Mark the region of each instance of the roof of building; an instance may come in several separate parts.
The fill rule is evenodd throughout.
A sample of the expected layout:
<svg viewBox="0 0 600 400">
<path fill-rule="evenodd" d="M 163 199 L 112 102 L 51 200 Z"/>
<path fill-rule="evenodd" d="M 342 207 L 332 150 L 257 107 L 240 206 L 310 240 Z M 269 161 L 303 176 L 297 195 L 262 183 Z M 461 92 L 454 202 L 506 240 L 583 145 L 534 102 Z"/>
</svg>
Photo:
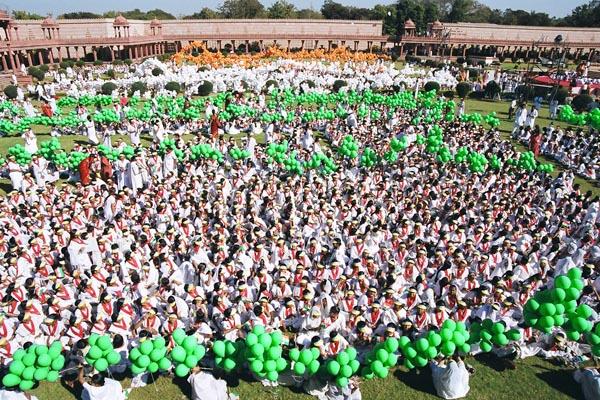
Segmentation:
<svg viewBox="0 0 600 400">
<path fill-rule="evenodd" d="M 404 27 L 405 29 L 410 28 L 416 28 L 416 26 L 414 22 L 410 19 L 409 19 L 405 21 Z"/>
<path fill-rule="evenodd" d="M 129 24 L 128 20 L 122 15 L 120 14 L 114 19 L 113 24 L 115 26 L 128 26 Z"/>
</svg>

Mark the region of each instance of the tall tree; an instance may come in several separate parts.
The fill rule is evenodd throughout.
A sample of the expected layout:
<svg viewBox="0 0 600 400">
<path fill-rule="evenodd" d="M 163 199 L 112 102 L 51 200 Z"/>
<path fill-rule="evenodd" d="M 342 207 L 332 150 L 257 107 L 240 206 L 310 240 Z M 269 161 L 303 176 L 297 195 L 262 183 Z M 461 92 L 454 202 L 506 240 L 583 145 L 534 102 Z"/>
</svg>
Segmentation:
<svg viewBox="0 0 600 400">
<path fill-rule="evenodd" d="M 407 19 L 411 19 L 416 25 L 418 33 L 425 31 L 427 22 L 424 18 L 424 6 L 422 2 L 417 0 L 399 0 L 396 7 L 397 30 L 398 34 L 404 34 L 404 25 Z"/>
<path fill-rule="evenodd" d="M 392 4 L 388 5 L 383 5 L 379 4 L 374 6 L 370 14 L 369 19 L 374 20 L 379 20 L 383 21 L 383 34 L 392 36 L 396 35 L 397 27 L 397 11 L 396 7 Z"/>
<path fill-rule="evenodd" d="M 340 3 L 338 3 L 332 0 L 325 0 L 321 8 L 321 12 L 325 19 L 335 19 L 346 20 L 351 19 L 351 12 L 350 8 Z"/>
<path fill-rule="evenodd" d="M 292 4 L 285 0 L 277 0 L 268 10 L 268 18 L 275 19 L 288 19 L 295 18 L 297 11 L 296 7 Z"/>
<path fill-rule="evenodd" d="M 451 22 L 459 22 L 464 21 L 469 13 L 472 9 L 473 5 L 473 0 L 454 0 L 451 10 L 448 16 L 448 20 Z"/>
<path fill-rule="evenodd" d="M 318 11 L 313 10 L 308 8 L 306 9 L 302 9 L 297 11 L 296 16 L 299 19 L 322 19 L 324 18 L 322 14 Z"/>
<path fill-rule="evenodd" d="M 59 16 L 59 19 L 95 19 L 102 18 L 103 16 L 99 14 L 88 12 L 79 11 L 75 12 L 72 12 L 63 14 Z"/>
<path fill-rule="evenodd" d="M 225 0 L 223 4 L 219 9 L 220 14 L 225 18 L 238 19 L 245 19 L 262 18 L 266 16 L 266 12 L 262 3 L 258 0 Z"/>
<path fill-rule="evenodd" d="M 14 10 L 12 13 L 14 19 L 19 20 L 33 19 L 34 20 L 44 19 L 45 18 L 41 15 L 35 13 L 31 13 L 27 11 L 21 10 Z"/>
<path fill-rule="evenodd" d="M 195 19 L 216 19 L 221 18 L 221 15 L 216 11 L 207 7 L 205 7 L 200 10 L 202 11 L 186 16 L 182 18 L 186 20 Z"/>
<path fill-rule="evenodd" d="M 575 8 L 569 16 L 565 17 L 564 22 L 568 25 L 572 26 L 585 27 L 589 27 L 596 26 L 600 25 L 600 0 L 594 0 L 586 4 L 582 5 Z"/>
</svg>

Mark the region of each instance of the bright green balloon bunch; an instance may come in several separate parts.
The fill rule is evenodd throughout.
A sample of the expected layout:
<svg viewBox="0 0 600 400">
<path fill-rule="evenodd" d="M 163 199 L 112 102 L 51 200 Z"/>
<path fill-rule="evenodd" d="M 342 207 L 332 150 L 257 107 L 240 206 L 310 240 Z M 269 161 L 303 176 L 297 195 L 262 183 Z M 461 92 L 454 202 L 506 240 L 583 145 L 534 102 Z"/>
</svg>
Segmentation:
<svg viewBox="0 0 600 400">
<path fill-rule="evenodd" d="M 320 352 L 318 348 L 312 347 L 314 348 L 300 350 L 297 348 L 290 349 L 289 356 L 293 363 L 292 369 L 295 375 L 303 376 L 306 374 L 311 376 L 317 373 L 321 367 L 321 364 L 319 360 Z"/>
<path fill-rule="evenodd" d="M 15 156 L 15 160 L 19 165 L 24 166 L 29 165 L 31 161 L 31 154 L 20 144 L 16 144 L 8 149 L 8 154 Z"/>
<path fill-rule="evenodd" d="M 42 141 L 39 147 L 38 154 L 50 161 L 54 161 L 54 156 L 62 150 L 60 141 L 56 137 L 46 141 Z"/>
<path fill-rule="evenodd" d="M 476 113 L 466 114 L 466 113 L 461 115 L 460 120 L 461 122 L 468 123 L 472 123 L 476 125 L 481 125 L 484 119 L 482 115 L 480 113 Z"/>
<path fill-rule="evenodd" d="M 490 168 L 497 171 L 498 169 L 499 171 L 502 167 L 502 163 L 498 156 L 495 154 L 490 157 L 489 162 Z"/>
<path fill-rule="evenodd" d="M 141 342 L 139 346 L 132 349 L 129 354 L 129 359 L 131 362 L 131 370 L 134 375 L 140 374 L 146 372 L 155 373 L 159 370 L 166 371 L 170 369 L 172 364 L 167 355 L 167 350 L 165 338 L 159 336 L 158 338 L 152 339 L 147 338 Z"/>
<path fill-rule="evenodd" d="M 272 163 L 275 162 L 279 164 L 283 163 L 286 158 L 286 154 L 288 150 L 288 142 L 289 141 L 285 140 L 279 144 L 274 142 L 269 144 L 267 148 L 266 152 L 269 157 L 268 159 L 268 163 Z"/>
<path fill-rule="evenodd" d="M 351 135 L 346 135 L 343 139 L 341 144 L 337 150 L 340 155 L 354 159 L 358 157 L 358 152 L 359 146 L 358 144 Z"/>
<path fill-rule="evenodd" d="M 283 352 L 282 344 L 283 336 L 280 331 L 275 331 L 267 334 L 263 326 L 257 325 L 253 329 L 246 337 L 245 342 L 247 361 L 251 370 L 261 378 L 266 378 L 273 382 L 277 381 L 280 373 L 288 367 L 288 361 L 282 356 Z"/>
<path fill-rule="evenodd" d="M 517 162 L 517 166 L 522 169 L 529 171 L 533 171 L 536 169 L 536 165 L 537 163 L 535 159 L 534 153 L 532 151 L 528 151 L 526 152 L 520 153 L 520 156 Z"/>
<path fill-rule="evenodd" d="M 320 152 L 312 153 L 311 159 L 304 163 L 304 169 L 312 169 L 316 170 L 320 168 L 323 174 L 328 175 L 337 171 L 339 169 L 335 163 L 331 158 Z"/>
<path fill-rule="evenodd" d="M 426 150 L 430 153 L 437 153 L 440 149 L 443 144 L 443 136 L 442 129 L 438 125 L 434 125 L 429 131 L 426 140 L 427 145 L 426 146 Z"/>
<path fill-rule="evenodd" d="M 302 175 L 304 172 L 304 167 L 302 162 L 297 159 L 297 151 L 292 151 L 289 156 L 283 160 L 283 163 L 285 170 L 298 175 Z"/>
<path fill-rule="evenodd" d="M 537 165 L 537 171 L 543 172 L 550 173 L 554 171 L 554 167 L 553 164 L 549 163 L 541 163 Z"/>
<path fill-rule="evenodd" d="M 190 159 L 195 160 L 202 158 L 216 160 L 218 163 L 222 163 L 224 159 L 223 154 L 219 150 L 212 147 L 208 144 L 197 144 L 199 145 L 192 146 L 190 150 L 191 152 Z"/>
<path fill-rule="evenodd" d="M 93 118 L 94 122 L 103 123 L 119 123 L 120 121 L 119 115 L 118 115 L 114 109 L 103 109 L 100 111 L 95 113 L 92 118 Z"/>
<path fill-rule="evenodd" d="M 69 167 L 68 168 L 74 171 L 77 171 L 79 166 L 81 162 L 89 156 L 89 154 L 88 153 L 73 151 L 69 153 L 68 158 L 65 164 Z M 61 159 L 61 163 L 63 159 Z"/>
<path fill-rule="evenodd" d="M 371 148 L 370 147 L 366 147 L 363 151 L 363 152 L 360 159 L 360 165 L 363 167 L 371 168 L 377 164 L 379 162 L 379 158 L 375 151 Z"/>
<path fill-rule="evenodd" d="M 568 123 L 572 125 L 583 126 L 588 122 L 587 114 L 583 113 L 577 114 L 570 105 L 565 105 L 561 107 L 558 117 L 559 120 Z"/>
<path fill-rule="evenodd" d="M 88 343 L 90 347 L 85 357 L 86 362 L 93 367 L 99 372 L 103 372 L 107 370 L 109 366 L 116 365 L 121 361 L 121 355 L 115 351 L 109 335 L 104 335 L 92 334 L 88 339 Z"/>
<path fill-rule="evenodd" d="M 596 357 L 600 357 L 600 323 L 597 323 L 593 332 L 588 332 L 586 336 L 587 341 L 590 345 L 592 348 L 592 352 Z"/>
<path fill-rule="evenodd" d="M 357 373 L 360 367 L 360 362 L 356 359 L 357 355 L 357 351 L 352 347 L 350 347 L 338 353 L 335 357 L 328 360 L 326 364 L 326 370 L 335 380 L 336 385 L 341 388 L 348 386 L 350 377 Z"/>
<path fill-rule="evenodd" d="M 199 344 L 196 337 L 192 335 L 186 335 L 184 329 L 179 328 L 172 332 L 172 339 L 176 345 L 173 348 L 170 353 L 170 357 L 175 366 L 175 375 L 182 378 L 189 375 L 191 369 L 197 366 L 197 365 L 207 352 L 203 345 Z M 163 363 L 166 367 L 166 362 Z"/>
<path fill-rule="evenodd" d="M 581 294 L 584 284 L 581 278 L 581 271 L 577 268 L 572 268 L 564 275 L 557 276 L 554 281 L 554 288 L 539 291 L 525 304 L 523 316 L 526 324 L 546 333 L 550 333 L 554 327 L 565 327 L 567 331 L 567 336 L 572 340 L 578 340 L 581 332 L 589 332 L 592 328 L 592 323 L 587 320 L 589 312 L 589 307 L 584 307 L 585 305 L 578 307 L 577 302 Z"/>
<path fill-rule="evenodd" d="M 485 171 L 485 167 L 488 162 L 487 158 L 483 154 L 476 152 L 471 152 L 467 157 L 470 172 L 482 173 Z"/>
<path fill-rule="evenodd" d="M 500 121 L 498 117 L 497 119 L 497 115 L 496 112 L 492 112 L 487 115 L 486 115 L 484 119 L 487 124 L 492 128 L 495 128 L 499 126 L 500 125 Z"/>
<path fill-rule="evenodd" d="M 367 379 L 373 379 L 374 377 L 385 378 L 389 375 L 389 369 L 395 367 L 398 361 L 398 356 L 396 353 L 399 348 L 399 340 L 395 338 L 388 338 L 383 342 L 377 344 L 372 351 L 368 353 L 366 358 L 367 364 L 361 371 L 362 376 Z"/>
<path fill-rule="evenodd" d="M 387 162 L 391 164 L 392 164 L 398 161 L 399 155 L 398 157 L 398 152 L 396 152 L 390 149 L 385 153 L 384 154 L 383 159 Z"/>
<path fill-rule="evenodd" d="M 454 161 L 457 163 L 462 163 L 466 161 L 469 154 L 469 151 L 467 147 L 463 146 L 458 149 L 454 156 Z"/>
<path fill-rule="evenodd" d="M 423 135 L 419 134 L 417 134 L 416 137 L 416 142 L 418 145 L 422 145 L 426 143 L 426 139 Z"/>
<path fill-rule="evenodd" d="M 216 355 L 215 360 L 218 367 L 223 369 L 227 372 L 230 372 L 243 364 L 245 353 L 245 346 L 243 341 L 235 341 L 235 342 L 227 340 L 223 341 L 219 340 L 213 344 L 213 353 Z"/>
<path fill-rule="evenodd" d="M 408 143 L 406 137 L 407 136 L 403 136 L 399 139 L 398 139 L 394 137 L 390 142 L 390 146 L 391 150 L 395 152 L 399 152 L 403 151 L 408 147 Z"/>
<path fill-rule="evenodd" d="M 63 349 L 60 341 L 55 341 L 48 347 L 44 345 L 31 345 L 27 350 L 21 349 L 15 351 L 12 362 L 8 365 L 8 373 L 2 378 L 2 384 L 6 387 L 14 387 L 18 386 L 20 390 L 25 391 L 32 389 L 35 383 L 46 380 L 50 382 L 56 382 L 59 378 L 59 373 L 65 365 L 65 357 L 61 354 Z"/>
<path fill-rule="evenodd" d="M 490 319 L 484 319 L 481 323 L 475 322 L 471 325 L 470 330 L 471 336 L 468 343 L 473 344 L 479 344 L 480 348 L 482 352 L 488 352 L 492 350 L 493 345 L 500 346 L 505 346 L 511 341 L 519 340 L 521 336 L 519 329 L 509 329 L 501 322 L 494 322 Z"/>
<path fill-rule="evenodd" d="M 100 144 L 97 148 L 99 153 L 104 156 L 111 161 L 117 161 L 121 152 L 120 151 L 116 149 L 112 149 L 107 146 L 103 144 Z"/>
<path fill-rule="evenodd" d="M 62 108 L 63 107 L 70 107 L 77 105 L 78 100 L 70 96 L 64 96 L 66 97 L 61 97 L 56 103 L 57 106 Z"/>
<path fill-rule="evenodd" d="M 234 147 L 229 150 L 229 154 L 232 159 L 236 160 L 240 160 L 247 159 L 251 157 L 251 153 L 248 151 L 244 149 L 240 149 L 236 147 Z"/>
<path fill-rule="evenodd" d="M 436 159 L 443 164 L 450 162 L 453 158 L 452 155 L 447 146 L 443 146 L 438 150 Z"/>
</svg>

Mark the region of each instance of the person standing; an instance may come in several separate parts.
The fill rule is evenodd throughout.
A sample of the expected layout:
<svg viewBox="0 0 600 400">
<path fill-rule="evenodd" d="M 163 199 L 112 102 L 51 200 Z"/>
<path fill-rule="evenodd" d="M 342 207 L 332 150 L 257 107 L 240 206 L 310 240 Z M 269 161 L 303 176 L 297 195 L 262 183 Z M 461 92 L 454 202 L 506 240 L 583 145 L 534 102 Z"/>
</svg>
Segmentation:
<svg viewBox="0 0 600 400">
<path fill-rule="evenodd" d="M 213 110 L 210 122 L 210 134 L 212 139 L 215 140 L 218 138 L 218 132 L 220 125 L 220 123 L 218 115 L 216 110 Z"/>
<path fill-rule="evenodd" d="M 7 167 L 12 186 L 14 190 L 21 190 L 22 186 L 23 176 L 23 168 L 17 163 L 14 155 L 9 155 L 8 158 Z"/>
<path fill-rule="evenodd" d="M 95 122 L 93 121 L 91 116 L 88 115 L 87 120 L 85 123 L 86 133 L 87 139 L 88 137 L 88 142 L 93 145 L 97 145 L 99 142 L 96 132 Z"/>
<path fill-rule="evenodd" d="M 30 129 L 23 133 L 22 138 L 23 138 L 25 142 L 25 146 L 24 146 L 26 151 L 31 154 L 35 154 L 38 150 L 37 142 L 37 138 L 35 134 L 31 128 Z"/>
</svg>

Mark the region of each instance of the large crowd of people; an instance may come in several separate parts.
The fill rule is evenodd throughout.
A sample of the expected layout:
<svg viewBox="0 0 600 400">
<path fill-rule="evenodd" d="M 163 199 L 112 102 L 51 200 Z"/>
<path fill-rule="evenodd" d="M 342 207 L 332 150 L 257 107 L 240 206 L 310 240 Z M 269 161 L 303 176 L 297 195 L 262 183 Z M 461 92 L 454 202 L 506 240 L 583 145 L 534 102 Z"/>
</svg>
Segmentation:
<svg viewBox="0 0 600 400">
<path fill-rule="evenodd" d="M 208 346 L 216 339 L 242 339 L 254 325 L 284 332 L 289 347 L 318 347 L 323 357 L 333 356 L 350 345 L 362 352 L 388 337 L 408 336 L 413 339 L 449 319 L 470 323 L 488 318 L 523 330 L 522 338 L 498 356 L 502 360 L 538 355 L 568 363 L 590 354 L 586 342 L 567 342 L 561 330 L 546 335 L 523 325 L 523 306 L 536 291 L 552 284 L 553 277 L 573 267 L 581 267 L 586 284 L 582 301 L 598 311 L 600 303 L 600 199 L 594 193 L 581 191 L 570 171 L 554 177 L 544 173 L 499 170 L 476 174 L 459 164 L 440 164 L 415 138 L 428 133 L 432 124 L 412 121 L 419 110 L 373 105 L 384 117 L 357 120 L 355 105 L 339 104 L 344 116 L 328 121 L 303 122 L 299 116 L 279 122 L 263 122 L 259 116 L 273 109 L 262 92 L 267 80 L 276 79 L 281 87 L 300 91 L 307 80 L 314 80 L 317 92 L 328 92 L 336 79 L 346 79 L 350 90 L 387 89 L 408 79 L 429 80 L 435 75 L 405 70 L 401 72 L 383 64 L 343 65 L 278 61 L 253 71 L 241 68 L 201 71 L 164 65 L 166 78 L 143 74 L 155 94 L 162 93 L 157 81 L 179 76 L 189 87 L 212 78 L 218 91 L 239 90 L 244 80 L 251 94 L 230 96 L 230 103 L 259 110 L 230 122 L 219 121 L 214 106 L 208 101 L 204 120 L 189 122 L 173 119 L 97 124 L 92 121 L 93 108 L 78 107 L 77 112 L 89 121 L 80 127 L 88 142 L 77 144 L 77 150 L 87 153 L 86 165 L 71 176 L 72 184 L 58 184 L 58 169 L 39 155 L 25 170 L 9 156 L 8 167 L 14 190 L 0 200 L 0 255 L 5 266 L 0 270 L 0 364 L 8 365 L 15 350 L 31 343 L 48 344 L 59 339 L 72 353 L 69 360 L 75 366 L 89 334 L 111 334 L 126 364 L 128 351 L 142 336 L 169 336 L 181 327 Z M 360 166 L 358 160 L 339 160 L 339 170 L 327 176 L 315 172 L 295 175 L 270 162 L 265 147 L 285 140 L 304 162 L 319 151 L 335 159 L 335 148 L 346 134 L 383 156 L 393 138 L 404 138 L 409 145 L 394 164 L 381 164 L 371 169 Z M 540 151 L 588 176 L 598 165 L 598 134 L 582 135 L 558 127 L 546 129 Z M 461 147 L 507 159 L 519 154 L 511 142 L 501 138 L 498 130 L 456 120 L 437 123 L 443 128 L 446 144 L 453 154 Z M 433 368 L 434 382 L 459 382 L 456 387 L 435 388 L 441 396 L 464 396 L 468 391 L 468 372 L 462 359 L 439 362 Z M 73 96 L 96 92 L 98 85 L 83 78 L 85 71 L 59 82 L 53 91 L 66 90 Z M 226 155 L 223 164 L 209 158 L 190 159 L 188 133 L 193 144 L 208 144 Z M 126 136 L 135 149 L 135 156 L 111 161 L 98 151 L 97 145 L 124 148 Z M 238 161 L 227 155 L 234 145 L 248 150 L 252 157 Z M 170 137 L 185 155 L 181 159 L 172 148 L 163 152 L 159 144 Z M 519 132 L 519 139 L 528 141 L 538 127 L 533 123 Z M 457 81 L 442 71 L 436 76 L 451 88 Z M 34 150 L 35 134 L 26 132 L 23 139 L 30 150 Z M 113 105 L 124 115 L 127 102 Z"/>
</svg>

